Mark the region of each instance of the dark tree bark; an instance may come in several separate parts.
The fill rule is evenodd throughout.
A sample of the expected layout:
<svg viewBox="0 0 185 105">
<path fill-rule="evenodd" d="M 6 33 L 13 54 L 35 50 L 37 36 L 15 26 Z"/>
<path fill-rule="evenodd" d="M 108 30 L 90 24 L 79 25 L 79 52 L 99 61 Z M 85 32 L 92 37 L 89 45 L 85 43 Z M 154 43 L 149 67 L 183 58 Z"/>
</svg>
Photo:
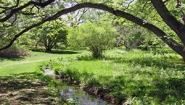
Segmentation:
<svg viewBox="0 0 185 105">
<path fill-rule="evenodd" d="M 171 38 L 162 30 L 156 26 L 150 23 L 135 16 L 129 13 L 123 12 L 125 11 L 118 10 L 111 7 L 107 6 L 103 4 L 91 3 L 84 3 L 78 4 L 72 7 L 64 9 L 60 11 L 59 11 L 55 14 L 54 15 L 42 20 L 42 21 L 27 28 L 26 28 L 15 36 L 12 40 L 8 45 L 1 48 L 0 50 L 10 47 L 17 38 L 29 30 L 46 22 L 47 21 L 55 20 L 56 19 L 62 15 L 75 11 L 82 8 L 92 8 L 99 9 L 110 12 L 111 13 L 114 15 L 124 18 L 137 24 L 153 32 L 154 33 L 170 47 L 177 53 L 182 56 L 185 61 L 185 25 L 180 22 L 172 15 L 170 13 L 166 7 L 163 1 L 164 0 L 151 0 L 151 2 L 156 10 L 163 20 L 176 34 L 180 39 L 182 43 L 182 44 L 177 42 Z M 0 19 L 0 22 L 4 22 L 7 17 Z M 13 13 L 19 11 L 14 9 L 9 13 Z M 46 2 L 48 6 L 50 3 L 54 1 L 52 0 L 47 0 L 51 2 Z M 33 1 L 30 5 L 32 4 L 40 6 L 38 3 L 33 3 Z M 42 5 L 45 6 L 47 5 Z M 29 4 L 25 4 L 27 5 Z M 26 7 L 25 5 L 24 7 Z M 22 9 L 21 7 L 20 9 Z"/>
</svg>

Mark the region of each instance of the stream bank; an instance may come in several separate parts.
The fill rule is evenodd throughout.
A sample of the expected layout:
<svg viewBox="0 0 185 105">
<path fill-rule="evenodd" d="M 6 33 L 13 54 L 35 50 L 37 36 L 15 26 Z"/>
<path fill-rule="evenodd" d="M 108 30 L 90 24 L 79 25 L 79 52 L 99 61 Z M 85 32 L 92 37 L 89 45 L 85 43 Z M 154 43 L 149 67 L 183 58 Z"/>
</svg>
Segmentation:
<svg viewBox="0 0 185 105">
<path fill-rule="evenodd" d="M 99 94 L 97 89 L 93 87 L 92 88 L 90 87 L 84 86 L 80 86 L 79 81 L 73 80 L 68 79 L 70 78 L 65 78 L 65 76 L 61 76 L 57 71 L 55 72 L 52 70 L 48 68 L 46 68 L 44 72 L 44 75 L 48 75 L 53 77 L 57 79 L 57 82 L 59 79 L 61 85 L 60 86 L 56 86 L 59 91 L 60 95 L 64 98 L 70 103 L 74 103 L 78 105 L 112 105 L 114 104 L 113 97 L 106 96 L 105 94 L 101 93 Z"/>
</svg>

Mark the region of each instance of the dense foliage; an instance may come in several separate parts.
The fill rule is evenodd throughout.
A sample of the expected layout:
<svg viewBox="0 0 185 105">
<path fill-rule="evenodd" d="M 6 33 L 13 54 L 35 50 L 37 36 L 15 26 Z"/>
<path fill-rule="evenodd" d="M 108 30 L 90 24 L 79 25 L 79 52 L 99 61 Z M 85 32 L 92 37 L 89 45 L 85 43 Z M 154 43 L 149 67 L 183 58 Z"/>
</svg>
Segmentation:
<svg viewBox="0 0 185 105">
<path fill-rule="evenodd" d="M 109 49 L 115 44 L 115 38 L 117 34 L 116 29 L 113 27 L 112 27 L 110 23 L 102 21 L 103 22 L 95 22 L 97 23 L 87 22 L 77 27 L 72 28 L 68 36 L 68 41 L 71 46 L 76 49 L 87 48 L 91 51 L 94 58 L 101 58 L 104 50 Z M 107 27 L 104 27 L 105 26 Z"/>
<path fill-rule="evenodd" d="M 67 26 L 63 24 L 63 23 L 58 20 L 56 21 L 48 22 L 44 24 L 36 29 L 35 28 L 32 32 L 31 38 L 32 40 L 36 40 L 36 44 L 35 44 L 37 48 L 38 43 L 39 44 L 44 46 L 46 51 L 50 51 L 54 48 L 60 48 L 65 47 L 65 46 L 67 42 L 66 40 L 67 36 Z"/>
<path fill-rule="evenodd" d="M 9 0 L 2 0 L 1 2 L 0 19 L 1 25 L 0 27 L 6 30 L 5 33 L 10 31 L 16 31 L 11 34 L 6 35 L 4 34 L 1 35 L 3 39 L 8 39 L 6 45 L 1 47 L 1 50 L 9 47 L 21 36 L 26 32 L 48 21 L 56 20 L 58 18 L 68 13 L 73 13 L 74 17 L 80 15 L 76 15 L 74 11 L 76 11 L 82 8 L 93 8 L 102 10 L 107 11 L 116 16 L 119 16 L 118 20 L 125 21 L 125 19 L 130 21 L 143 27 L 149 30 L 158 36 L 162 40 L 171 48 L 185 59 L 184 47 L 185 41 L 184 32 L 185 34 L 185 26 L 184 1 L 180 0 L 162 1 L 164 0 L 132 0 L 128 1 L 126 0 L 122 1 L 122 0 L 115 1 L 103 0 L 104 1 L 92 0 L 88 1 L 84 0 L 72 1 L 74 0 L 59 1 L 61 0 L 45 0 L 33 1 L 25 0 L 27 1 L 17 0 L 13 1 Z M 84 14 L 86 10 L 76 13 L 79 14 Z M 75 18 L 78 20 L 81 18 Z M 18 30 L 14 30 L 15 27 Z M 94 16 L 96 20 L 96 16 Z"/>
</svg>

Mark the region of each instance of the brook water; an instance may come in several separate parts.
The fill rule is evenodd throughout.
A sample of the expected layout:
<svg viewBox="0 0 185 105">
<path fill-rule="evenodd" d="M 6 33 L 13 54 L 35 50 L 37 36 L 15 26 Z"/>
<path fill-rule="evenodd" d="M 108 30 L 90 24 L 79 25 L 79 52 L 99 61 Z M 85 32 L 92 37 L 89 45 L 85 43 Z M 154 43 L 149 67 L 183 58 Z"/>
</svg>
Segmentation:
<svg viewBox="0 0 185 105">
<path fill-rule="evenodd" d="M 64 82 L 60 81 L 62 82 L 61 85 L 62 86 L 58 86 L 59 88 L 61 97 L 62 97 L 68 100 L 75 100 L 78 104 L 79 105 L 113 105 L 109 103 L 108 103 L 97 97 L 90 95 L 84 91 L 82 90 L 77 86 L 68 84 Z M 54 76 L 54 71 L 53 71 L 49 69 L 45 69 L 45 73 L 43 74 L 48 75 Z"/>
</svg>

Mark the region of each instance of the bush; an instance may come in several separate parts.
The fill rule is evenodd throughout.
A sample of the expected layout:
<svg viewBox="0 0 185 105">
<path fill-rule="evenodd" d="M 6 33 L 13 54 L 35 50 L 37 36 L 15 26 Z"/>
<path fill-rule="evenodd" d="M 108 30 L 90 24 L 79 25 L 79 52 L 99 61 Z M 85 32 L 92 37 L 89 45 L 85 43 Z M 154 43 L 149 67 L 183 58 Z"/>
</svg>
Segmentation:
<svg viewBox="0 0 185 105">
<path fill-rule="evenodd" d="M 11 46 L 10 48 L 0 51 L 0 57 L 10 58 L 13 57 L 20 57 L 29 56 L 30 55 L 27 49 L 23 47 Z"/>
<path fill-rule="evenodd" d="M 74 27 L 69 30 L 69 35 L 67 36 L 68 42 L 68 44 L 71 48 L 76 49 L 81 49 L 85 48 L 89 49 L 92 54 L 93 58 L 102 58 L 103 56 L 103 52 L 107 49 L 111 49 L 116 42 L 115 38 L 117 34 L 118 34 L 116 29 L 111 25 L 111 23 L 103 21 L 94 23 L 90 22 L 87 22 L 77 27 Z"/>
</svg>

